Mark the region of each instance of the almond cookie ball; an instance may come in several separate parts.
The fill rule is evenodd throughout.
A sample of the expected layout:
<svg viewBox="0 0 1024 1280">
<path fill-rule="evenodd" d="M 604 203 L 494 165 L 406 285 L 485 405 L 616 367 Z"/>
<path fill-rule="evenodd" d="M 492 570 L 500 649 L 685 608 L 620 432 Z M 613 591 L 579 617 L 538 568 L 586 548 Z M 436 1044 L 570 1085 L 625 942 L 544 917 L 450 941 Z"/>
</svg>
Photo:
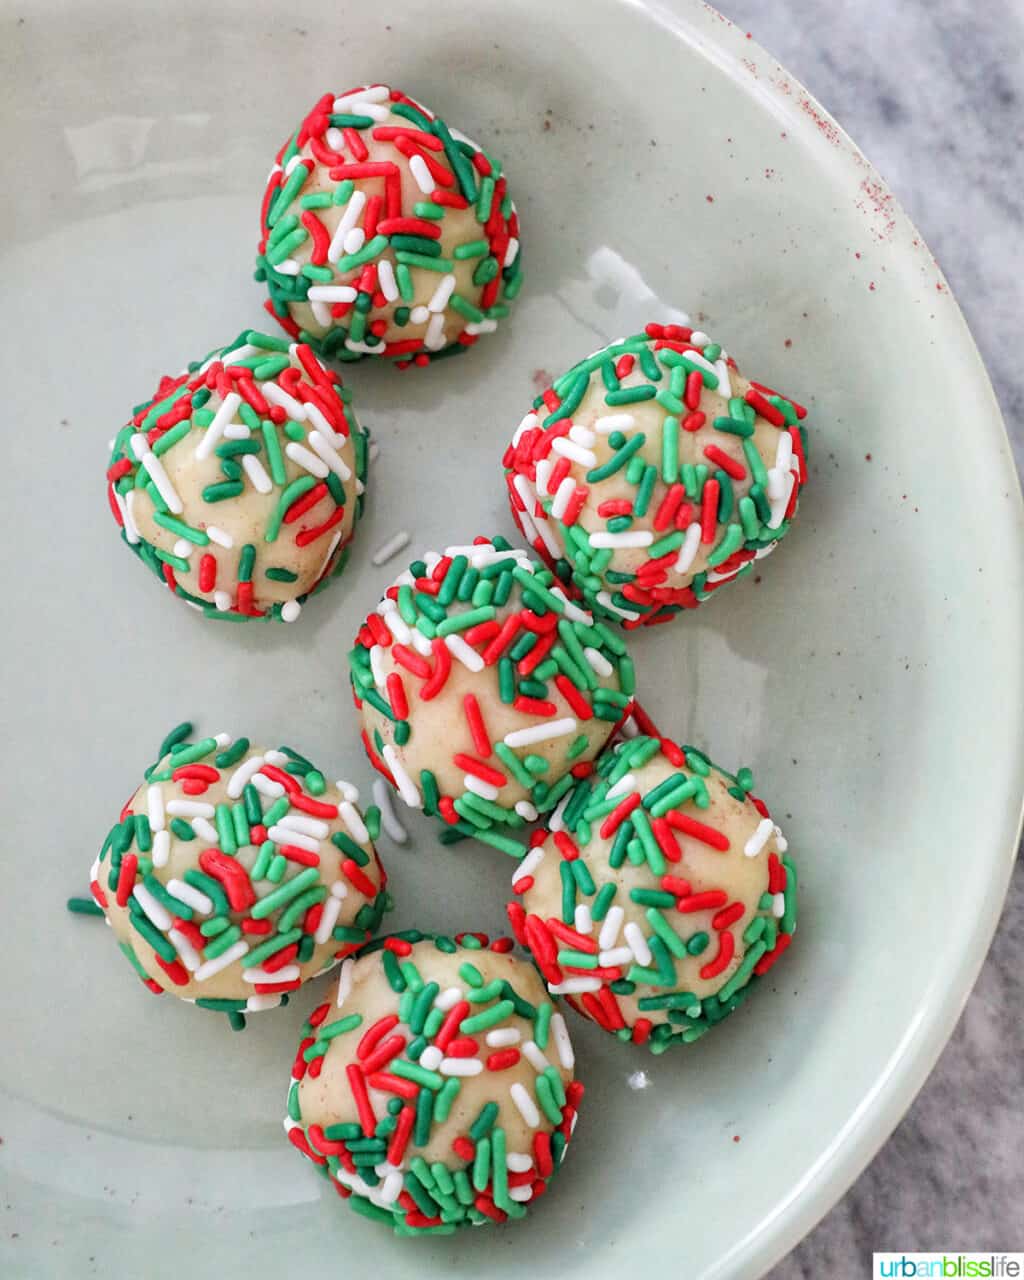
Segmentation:
<svg viewBox="0 0 1024 1280">
<path fill-rule="evenodd" d="M 269 289 L 267 308 L 290 334 L 314 345 L 322 353 L 340 361 L 379 355 L 417 364 L 464 350 L 505 316 L 522 283 L 518 217 L 499 161 L 410 97 L 385 85 L 375 84 L 321 97 L 277 155 L 263 201 L 256 275 Z"/>
<path fill-rule="evenodd" d="M 577 589 L 597 615 L 629 628 L 665 622 L 682 610 L 694 608 L 770 553 L 789 530 L 806 476 L 803 406 L 742 375 L 717 342 L 688 327 L 650 324 L 643 333 L 613 343 L 574 366 L 537 400 L 518 428 L 504 458 L 513 516 L 538 553 Z"/>
<path fill-rule="evenodd" d="M 368 455 L 366 434 L 357 423 L 339 376 L 326 370 L 308 346 L 247 330 L 230 346 L 219 348 L 175 378 L 163 378 L 153 398 L 138 407 L 113 442 L 107 475 L 109 503 L 126 545 L 177 595 L 207 616 L 240 621 L 256 618 L 295 621 L 305 600 L 342 571 L 362 505 Z"/>
<path fill-rule="evenodd" d="M 584 1088 L 574 1080 L 574 1056 L 567 1029 L 532 965 L 507 953 L 508 938 L 491 943 L 479 933 L 434 938 L 412 930 L 371 944 L 358 958 L 343 961 L 337 992 L 310 1015 L 293 1067 L 284 1126 L 290 1141 L 313 1162 L 355 1211 L 391 1226 L 398 1235 L 447 1234 L 464 1225 L 523 1218 L 531 1202 L 544 1193 L 563 1160 Z"/>
<path fill-rule="evenodd" d="M 624 742 L 600 757 L 595 775 L 580 782 L 514 874 L 509 915 L 518 940 L 531 951 L 553 993 L 562 994 L 576 1010 L 622 1040 L 648 1044 L 658 1054 L 672 1044 L 695 1041 L 736 1008 L 789 945 L 796 923 L 796 874 L 783 836 L 762 802 L 753 795 L 750 770 L 728 775 L 694 747 L 679 747 L 667 739 L 643 735 Z"/>
<path fill-rule="evenodd" d="M 569 600 L 551 571 L 499 537 L 428 554 L 399 576 L 364 622 L 350 657 L 353 694 L 362 716 L 364 744 L 372 763 L 392 784 L 406 804 L 439 818 L 446 825 L 448 839 L 471 836 L 518 857 L 525 847 L 512 833 L 557 804 L 578 776 L 591 772 L 592 761 L 631 706 L 635 673 L 621 636 Z"/>
<path fill-rule="evenodd" d="M 244 1026 L 244 1014 L 277 1006 L 310 978 L 326 970 L 370 939 L 389 904 L 385 874 L 374 845 L 379 812 L 359 813 L 357 790 L 346 782 L 330 783 L 309 761 L 288 746 L 268 751 L 224 733 L 194 741 L 187 723 L 172 731 L 104 842 L 90 874 L 92 896 L 103 910 L 120 948 L 146 986 L 156 994 L 167 992 L 202 1007 L 228 1013 L 236 1027 Z"/>
</svg>

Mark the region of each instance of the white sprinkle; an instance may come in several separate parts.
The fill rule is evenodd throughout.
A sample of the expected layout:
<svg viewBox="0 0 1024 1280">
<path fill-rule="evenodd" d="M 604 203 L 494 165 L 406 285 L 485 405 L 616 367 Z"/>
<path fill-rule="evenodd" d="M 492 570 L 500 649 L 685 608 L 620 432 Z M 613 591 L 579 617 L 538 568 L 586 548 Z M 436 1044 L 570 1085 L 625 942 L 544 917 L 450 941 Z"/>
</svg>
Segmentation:
<svg viewBox="0 0 1024 1280">
<path fill-rule="evenodd" d="M 594 429 L 598 434 L 607 435 L 615 431 L 630 431 L 636 426 L 636 418 L 631 414 L 623 413 L 608 415 L 598 418 L 594 424 Z"/>
<path fill-rule="evenodd" d="M 432 194 L 435 185 L 429 169 L 422 156 L 416 154 L 409 159 L 408 164 L 409 170 L 417 185 L 424 194 Z"/>
<path fill-rule="evenodd" d="M 550 1027 L 561 1065 L 567 1070 L 572 1070 L 575 1063 L 575 1057 L 568 1031 L 563 1016 L 557 1012 L 551 1018 Z"/>
<path fill-rule="evenodd" d="M 446 342 L 444 330 L 445 317 L 443 313 L 435 313 L 431 317 L 424 336 L 424 346 L 429 350 L 439 350 L 445 346 Z"/>
<path fill-rule="evenodd" d="M 775 467 L 778 471 L 783 472 L 790 470 L 794 461 L 792 438 L 788 431 L 779 431 L 778 436 L 778 441 L 776 450 Z"/>
<path fill-rule="evenodd" d="M 223 435 L 225 439 L 232 440 L 243 440 L 248 439 L 252 436 L 249 427 L 243 423 L 230 423 L 224 430 Z"/>
<path fill-rule="evenodd" d="M 519 800 L 514 807 L 516 813 L 527 821 L 532 822 L 538 818 L 538 811 L 531 801 L 524 800 Z"/>
<path fill-rule="evenodd" d="M 251 778 L 251 783 L 259 793 L 269 798 L 278 798 L 286 792 L 282 784 L 257 771 Z"/>
<path fill-rule="evenodd" d="M 354 960 L 349 958 L 342 962 L 339 974 L 339 981 L 335 1007 L 340 1008 L 351 991 Z"/>
<path fill-rule="evenodd" d="M 764 818 L 759 823 L 757 827 L 744 846 L 744 854 L 748 857 L 755 857 L 760 854 L 765 845 L 775 832 L 774 822 L 769 818 Z"/>
<path fill-rule="evenodd" d="M 354 840 L 361 845 L 366 845 L 370 843 L 369 833 L 362 818 L 352 802 L 344 798 L 339 806 L 339 815 Z"/>
<path fill-rule="evenodd" d="M 291 623 L 297 620 L 300 615 L 302 607 L 298 600 L 292 599 L 282 603 L 280 615 L 282 620 L 287 623 Z"/>
<path fill-rule="evenodd" d="M 625 925 L 624 936 L 630 950 L 637 963 L 642 966 L 648 966 L 652 960 L 652 955 L 646 940 L 640 927 L 635 921 L 631 921 Z"/>
<path fill-rule="evenodd" d="M 267 832 L 268 838 L 278 845 L 290 845 L 318 855 L 320 851 L 320 841 L 307 835 L 278 823 L 270 827 Z"/>
<path fill-rule="evenodd" d="M 608 951 L 599 952 L 599 961 L 602 967 L 609 967 L 624 966 L 632 964 L 634 957 L 632 950 L 628 946 L 614 948 Z"/>
<path fill-rule="evenodd" d="M 343 900 L 347 897 L 348 891 L 348 887 L 340 880 L 336 880 L 331 886 L 331 895 L 339 900 Z"/>
<path fill-rule="evenodd" d="M 262 393 L 267 400 L 279 407 L 284 408 L 290 418 L 299 422 L 306 420 L 306 407 L 287 393 L 274 382 L 267 382 L 262 385 Z"/>
<path fill-rule="evenodd" d="M 518 1043 L 521 1039 L 521 1034 L 518 1028 L 511 1027 L 493 1029 L 485 1034 L 485 1041 L 488 1046 L 494 1048 L 509 1047 Z"/>
<path fill-rule="evenodd" d="M 606 950 L 612 948 L 618 939 L 624 916 L 624 909 L 618 905 L 611 905 L 602 923 L 598 939 L 599 949 Z"/>
<path fill-rule="evenodd" d="M 344 242 L 349 232 L 358 222 L 362 214 L 367 198 L 366 193 L 360 189 L 356 189 L 353 193 L 336 228 L 329 245 L 327 255 L 329 263 L 335 264 L 344 252 Z"/>
<path fill-rule="evenodd" d="M 300 264 L 294 258 L 286 258 L 275 265 L 274 269 L 277 273 L 292 276 L 297 276 L 301 270 Z"/>
<path fill-rule="evenodd" d="M 170 928 L 172 924 L 172 917 L 166 909 L 154 896 L 144 884 L 138 882 L 131 893 L 147 917 L 158 930 L 164 931 Z"/>
<path fill-rule="evenodd" d="M 443 1061 L 444 1055 L 442 1050 L 435 1045 L 429 1045 L 422 1053 L 419 1059 L 419 1064 L 427 1070 L 436 1071 Z"/>
<path fill-rule="evenodd" d="M 375 778 L 372 789 L 374 800 L 380 810 L 382 827 L 390 839 L 401 845 L 405 845 L 409 840 L 408 832 L 398 819 L 393 806 L 391 790 L 382 778 Z"/>
<path fill-rule="evenodd" d="M 354 227 L 349 230 L 345 236 L 343 244 L 343 248 L 346 255 L 358 253 L 365 243 L 366 235 L 362 227 Z"/>
<path fill-rule="evenodd" d="M 564 829 L 564 824 L 563 815 L 571 797 L 571 792 L 566 794 L 553 811 L 548 821 L 548 829 L 553 832 L 559 831 Z"/>
<path fill-rule="evenodd" d="M 231 594 L 224 590 L 216 590 L 214 593 L 214 603 L 217 610 L 221 612 L 228 612 L 231 608 Z"/>
<path fill-rule="evenodd" d="M 528 746 L 566 736 L 576 731 L 578 723 L 573 716 L 559 719 L 546 721 L 540 724 L 512 731 L 504 736 L 504 743 L 511 748 Z"/>
<path fill-rule="evenodd" d="M 732 392 L 730 375 L 728 366 L 724 358 L 718 360 L 714 366 L 714 370 L 719 380 L 718 393 L 727 400 L 732 397 Z M 689 353 L 691 358 L 693 358 L 692 353 Z"/>
<path fill-rule="evenodd" d="M 321 562 L 315 579 L 318 580 L 322 577 L 333 557 L 342 537 L 342 530 L 338 529 L 334 535 Z"/>
<path fill-rule="evenodd" d="M 533 1159 L 528 1153 L 522 1153 L 508 1152 L 506 1158 L 506 1165 L 509 1171 L 516 1173 L 525 1172 L 533 1168 Z"/>
<path fill-rule="evenodd" d="M 229 798 L 236 799 L 241 796 L 245 786 L 256 772 L 261 768 L 264 762 L 264 756 L 255 756 L 242 762 L 232 774 L 227 783 L 226 791 Z"/>
<path fill-rule="evenodd" d="M 455 634 L 445 636 L 445 643 L 452 655 L 456 659 L 469 670 L 475 673 L 483 669 L 484 665 L 483 659 L 462 637 Z"/>
<path fill-rule="evenodd" d="M 158 784 L 152 784 L 148 787 L 147 794 L 148 818 L 150 828 L 154 832 L 163 830 L 165 826 L 165 816 L 162 789 Z"/>
<path fill-rule="evenodd" d="M 402 530 L 395 534 L 389 539 L 378 547 L 371 557 L 371 563 L 375 566 L 381 566 L 391 559 L 411 541 L 408 531 Z"/>
<path fill-rule="evenodd" d="M 411 643 L 418 653 L 429 658 L 432 654 L 431 642 L 423 633 L 418 630 L 413 630 L 411 637 Z"/>
<path fill-rule="evenodd" d="M 384 85 L 375 85 L 354 90 L 334 100 L 332 109 L 334 113 L 343 114 L 368 114 L 368 104 L 378 104 L 387 100 L 389 96 L 389 88 Z M 360 111 L 354 110 L 358 106 Z"/>
<path fill-rule="evenodd" d="M 152 451 L 147 451 L 141 459 L 142 465 L 149 475 L 161 497 L 173 514 L 181 514 L 184 510 L 182 501 L 171 483 L 161 462 Z"/>
<path fill-rule="evenodd" d="M 194 544 L 183 538 L 179 538 L 174 544 L 173 549 L 173 553 L 176 557 L 188 560 L 195 548 Z"/>
<path fill-rule="evenodd" d="M 524 1184 L 508 1188 L 507 1194 L 510 1200 L 517 1203 L 527 1203 L 531 1201 L 534 1193 L 532 1185 L 528 1184 Z"/>
<path fill-rule="evenodd" d="M 242 458 L 243 470 L 258 493 L 265 494 L 271 492 L 273 488 L 273 483 L 258 458 L 252 454 L 245 454 Z"/>
<path fill-rule="evenodd" d="M 323 460 L 298 443 L 293 441 L 286 446 L 285 452 L 288 457 L 298 465 L 318 478 L 325 478 L 329 472 L 329 468 Z"/>
<path fill-rule="evenodd" d="M 317 840 L 325 840 L 330 833 L 329 824 L 321 820 L 300 814 L 289 813 L 282 817 L 277 824 L 279 827 L 294 831 L 300 832 Z"/>
<path fill-rule="evenodd" d="M 290 757 L 286 754 L 278 750 L 268 750 L 265 754 L 265 758 L 266 762 L 281 769 L 285 769 L 290 762 Z"/>
<path fill-rule="evenodd" d="M 681 574 L 688 572 L 697 554 L 701 539 L 701 524 L 695 521 L 688 526 L 684 539 L 673 567 L 674 571 Z"/>
<path fill-rule="evenodd" d="M 488 801 L 496 801 L 500 794 L 499 788 L 471 774 L 464 774 L 463 779 L 463 786 L 465 790 L 473 793 Z"/>
<path fill-rule="evenodd" d="M 559 485 L 550 509 L 551 518 L 561 520 L 576 490 L 576 479 L 572 476 L 566 476 Z"/>
<path fill-rule="evenodd" d="M 540 1049 L 533 1040 L 528 1040 L 522 1044 L 523 1055 L 530 1063 L 538 1073 L 542 1073 L 551 1065 L 547 1057 Z"/>
<path fill-rule="evenodd" d="M 510 237 L 503 262 L 503 267 L 509 267 L 514 261 L 518 254 L 520 246 L 520 241 L 515 237 Z"/>
<path fill-rule="evenodd" d="M 780 853 L 785 853 L 788 849 L 788 841 L 784 836 L 779 826 L 775 825 L 774 829 L 777 848 Z"/>
<path fill-rule="evenodd" d="M 604 678 L 611 676 L 614 670 L 612 665 L 597 649 L 587 646 L 583 651 L 588 663 L 597 675 Z"/>
<path fill-rule="evenodd" d="M 572 977 L 560 983 L 550 985 L 549 990 L 554 994 L 579 994 L 585 992 L 591 992 L 599 990 L 602 985 L 600 979 L 584 977 Z"/>
<path fill-rule="evenodd" d="M 607 799 L 615 798 L 634 789 L 635 783 L 635 778 L 633 774 L 627 773 L 612 786 L 608 790 L 606 797 Z"/>
<path fill-rule="evenodd" d="M 783 521 L 796 480 L 795 476 L 791 470 L 785 477 L 784 490 L 782 496 L 770 502 L 771 513 L 766 527 L 773 529 L 778 528 Z"/>
<path fill-rule="evenodd" d="M 173 878 L 167 881 L 166 889 L 169 893 L 180 900 L 201 915 L 208 915 L 213 913 L 214 903 L 205 893 L 186 882 Z"/>
<path fill-rule="evenodd" d="M 113 496 L 124 521 L 125 534 L 130 544 L 134 545 L 139 543 L 141 539 L 131 508 L 135 493 L 134 489 L 128 491 L 127 499 L 123 498 L 116 490 L 112 489 Z"/>
<path fill-rule="evenodd" d="M 592 546 L 599 549 L 610 548 L 642 548 L 650 546 L 655 538 L 651 530 L 627 530 L 618 533 L 598 532 L 591 534 L 590 541 Z"/>
<path fill-rule="evenodd" d="M 646 1089 L 652 1083 L 650 1078 L 644 1070 L 638 1070 L 627 1076 L 627 1083 L 628 1087 L 635 1091 Z"/>
<path fill-rule="evenodd" d="M 220 439 L 225 427 L 233 420 L 241 404 L 241 396 L 235 392 L 230 392 L 225 397 L 216 411 L 213 419 L 204 433 L 195 450 L 195 458 L 202 459 L 210 456 Z"/>
<path fill-rule="evenodd" d="M 590 906 L 586 903 L 580 903 L 575 907 L 574 918 L 574 926 L 577 932 L 582 934 L 589 935 L 593 932 L 594 924 Z"/>
<path fill-rule="evenodd" d="M 512 875 L 512 887 L 514 891 L 518 883 L 523 879 L 531 876 L 544 859 L 546 851 L 542 845 L 532 849 L 517 865 Z"/>
<path fill-rule="evenodd" d="M 200 817 L 205 818 L 212 818 L 216 812 L 213 805 L 203 802 L 175 799 L 167 802 L 166 811 L 168 815 L 186 818 Z"/>
<path fill-rule="evenodd" d="M 202 982 L 220 972 L 238 960 L 250 950 L 249 944 L 244 939 L 240 939 L 224 952 L 215 958 L 204 962 L 194 973 L 194 977 L 197 982 Z"/>
<path fill-rule="evenodd" d="M 195 972 L 200 966 L 202 962 L 201 957 L 198 952 L 192 945 L 188 938 L 176 928 L 171 928 L 168 933 L 169 940 L 173 943 L 184 966 L 190 972 Z"/>
<path fill-rule="evenodd" d="M 396 300 L 399 296 L 399 290 L 396 282 L 393 265 L 388 258 L 381 258 L 378 263 L 377 270 L 377 277 L 378 285 L 386 300 L 390 302 Z"/>
<path fill-rule="evenodd" d="M 354 784 L 343 779 L 338 779 L 334 784 L 343 800 L 353 805 L 358 805 L 360 798 L 360 793 L 358 788 Z"/>
<path fill-rule="evenodd" d="M 691 333 L 690 342 L 692 346 L 702 350 L 710 341 L 710 337 L 704 332 L 699 330 L 695 330 Z"/>
<path fill-rule="evenodd" d="M 596 467 L 598 460 L 596 454 L 564 437 L 556 437 L 552 445 L 552 451 L 559 454 L 588 468 Z"/>
<path fill-rule="evenodd" d="M 369 653 L 370 667 L 375 686 L 381 691 L 385 686 L 387 673 L 385 666 L 385 655 L 382 646 L 375 644 L 370 647 Z"/>
<path fill-rule="evenodd" d="M 377 1191 L 377 1197 L 380 1204 L 386 1206 L 394 1203 L 402 1192 L 404 1185 L 404 1174 L 400 1171 L 396 1170 L 388 1173 L 380 1184 L 372 1190 Z"/>
<path fill-rule="evenodd" d="M 226 549 L 231 549 L 234 545 L 234 541 L 231 536 L 216 526 L 207 526 L 206 531 L 211 541 L 221 546 Z"/>
<path fill-rule="evenodd" d="M 612 601 L 610 593 L 606 590 L 598 592 L 596 598 L 599 603 L 609 610 L 628 620 L 635 620 L 640 617 L 639 612 L 621 607 Z"/>
<path fill-rule="evenodd" d="M 214 826 L 204 818 L 200 817 L 193 818 L 191 824 L 195 833 L 202 839 L 213 845 L 219 844 L 219 835 Z"/>
<path fill-rule="evenodd" d="M 431 313 L 438 313 L 444 311 L 455 289 L 456 283 L 456 275 L 448 273 L 442 277 L 427 305 L 428 309 Z"/>
<path fill-rule="evenodd" d="M 242 976 L 243 981 L 251 984 L 262 983 L 276 983 L 293 981 L 301 976 L 301 966 L 297 964 L 288 964 L 275 971 L 271 972 L 259 967 L 243 969 Z"/>
<path fill-rule="evenodd" d="M 444 1058 L 439 1065 L 438 1070 L 443 1076 L 470 1077 L 483 1073 L 483 1062 L 477 1058 Z"/>
<path fill-rule="evenodd" d="M 314 451 L 331 470 L 343 481 L 349 480 L 353 473 L 330 442 L 322 432 L 318 430 L 309 432 L 308 441 Z"/>
<path fill-rule="evenodd" d="M 466 325 L 465 332 L 472 335 L 491 333 L 495 331 L 497 327 L 497 320 L 487 318 L 481 321 L 475 321 Z"/>
<path fill-rule="evenodd" d="M 412 309 L 410 313 L 410 319 L 413 324 L 426 324 L 430 317 L 430 313 L 428 309 L 425 305 L 421 304 Z"/>
<path fill-rule="evenodd" d="M 354 301 L 357 296 L 357 290 L 353 287 L 345 285 L 317 285 L 309 287 L 308 296 L 309 300 L 327 303 L 345 303 Z"/>
<path fill-rule="evenodd" d="M 170 848 L 170 833 L 166 830 L 161 830 L 154 833 L 152 849 L 152 860 L 155 868 L 160 868 L 166 865 L 169 858 Z"/>
<path fill-rule="evenodd" d="M 443 1011 L 448 1011 L 461 1001 L 465 997 L 461 988 L 454 986 L 443 991 L 435 998 L 434 1006 Z"/>
<path fill-rule="evenodd" d="M 525 1123 L 531 1128 L 536 1128 L 540 1123 L 540 1113 L 535 1103 L 521 1082 L 517 1082 L 510 1088 L 510 1096 Z"/>
<path fill-rule="evenodd" d="M 422 808 L 423 800 L 418 788 L 399 760 L 392 744 L 385 744 L 382 752 L 384 760 L 393 776 L 400 796 L 407 805 L 414 808 Z"/>
</svg>

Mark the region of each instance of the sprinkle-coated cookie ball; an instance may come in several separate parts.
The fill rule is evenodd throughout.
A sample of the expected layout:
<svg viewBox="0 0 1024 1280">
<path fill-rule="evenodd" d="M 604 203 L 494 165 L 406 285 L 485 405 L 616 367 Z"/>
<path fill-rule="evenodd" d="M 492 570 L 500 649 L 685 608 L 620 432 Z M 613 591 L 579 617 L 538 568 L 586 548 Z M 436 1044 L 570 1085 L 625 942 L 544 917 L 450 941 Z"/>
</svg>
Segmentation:
<svg viewBox="0 0 1024 1280">
<path fill-rule="evenodd" d="M 751 794 L 753 778 L 745 768 L 734 776 L 713 765 L 701 751 L 646 735 L 624 741 L 599 759 L 595 776 L 582 780 L 514 874 L 509 916 L 518 940 L 531 951 L 552 989 L 608 1032 L 661 1052 L 671 1044 L 695 1041 L 733 1010 L 789 945 L 796 922 L 796 873 L 786 854 L 787 843 L 762 802 Z"/>
<path fill-rule="evenodd" d="M 107 476 L 110 507 L 127 545 L 176 594 L 208 616 L 240 621 L 257 617 L 295 621 L 305 600 L 342 571 L 362 505 L 368 453 L 366 434 L 356 420 L 338 374 L 327 371 L 308 346 L 250 331 L 175 377 L 164 377 L 152 399 L 139 406 L 114 440 Z"/>
<path fill-rule="evenodd" d="M 583 1089 L 574 1079 L 574 1056 L 567 1029 L 531 963 L 508 954 L 509 938 L 489 944 L 485 935 L 461 934 L 454 939 L 411 931 L 376 942 L 341 967 L 337 993 L 311 1013 L 293 1067 L 284 1126 L 291 1142 L 314 1162 L 355 1211 L 390 1225 L 398 1235 L 447 1234 L 459 1226 L 522 1218 L 531 1202 L 544 1192 L 565 1156 Z"/>
<path fill-rule="evenodd" d="M 557 804 L 576 778 L 591 773 L 593 759 L 630 708 L 634 686 L 633 666 L 620 635 L 569 600 L 551 571 L 501 538 L 479 540 L 422 557 L 400 576 L 365 620 L 350 656 L 353 691 L 364 722 L 363 741 L 372 763 L 392 783 L 405 803 L 443 820 L 446 842 L 470 835 L 517 857 L 525 848 L 514 832 Z"/>
<path fill-rule="evenodd" d="M 789 529 L 806 476 L 803 407 L 759 383 L 748 381 L 718 344 L 690 327 L 650 324 L 643 333 L 613 343 L 573 367 L 536 401 L 517 429 L 504 459 L 514 517 L 536 550 L 575 586 L 599 616 L 632 627 L 664 622 L 683 609 L 694 608 L 770 552 Z"/>
<path fill-rule="evenodd" d="M 372 938 L 389 903 L 385 874 L 374 846 L 380 812 L 367 809 L 365 820 L 357 808 L 358 791 L 346 782 L 329 783 L 321 772 L 289 746 L 267 751 L 225 734 L 193 741 L 187 722 L 168 734 L 154 763 L 105 840 L 91 871 L 91 890 L 127 959 L 151 992 L 168 992 L 203 1007 L 229 1013 L 235 1026 L 244 1025 L 244 1013 L 275 1007 L 309 978 L 328 969 Z"/>
<path fill-rule="evenodd" d="M 378 355 L 418 364 L 464 350 L 505 316 L 522 283 L 518 217 L 499 162 L 412 98 L 384 85 L 376 84 L 321 97 L 277 155 L 263 201 L 256 278 L 266 282 L 270 296 L 267 307 L 289 333 L 313 344 L 324 355 L 343 361 Z"/>
</svg>

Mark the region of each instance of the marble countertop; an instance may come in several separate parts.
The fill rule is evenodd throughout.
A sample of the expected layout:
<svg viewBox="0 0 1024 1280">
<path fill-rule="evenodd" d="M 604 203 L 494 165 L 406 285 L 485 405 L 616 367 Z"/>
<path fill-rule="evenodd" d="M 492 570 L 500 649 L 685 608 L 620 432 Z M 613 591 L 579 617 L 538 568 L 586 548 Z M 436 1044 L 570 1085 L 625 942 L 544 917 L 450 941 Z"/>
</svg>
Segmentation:
<svg viewBox="0 0 1024 1280">
<path fill-rule="evenodd" d="M 1019 467 L 1024 467 L 1024 376 L 1019 348 L 1024 299 L 1021 240 L 1024 217 L 1024 152 L 1020 146 L 1021 88 L 1024 83 L 1024 8 L 1018 0 L 991 0 L 981 8 L 972 0 L 868 0 L 843 6 L 819 0 L 721 0 L 720 9 L 764 46 L 828 108 L 880 170 L 936 255 L 967 318 L 999 398 Z M 1019 857 L 1007 903 L 991 952 L 957 1028 L 922 1092 L 885 1146 L 844 1198 L 771 1274 L 771 1280 L 828 1275 L 839 1280 L 870 1275 L 872 1251 L 1005 1251 L 1024 1248 L 1024 1133 L 1020 1121 L 1024 1088 L 1024 863 Z"/>
</svg>

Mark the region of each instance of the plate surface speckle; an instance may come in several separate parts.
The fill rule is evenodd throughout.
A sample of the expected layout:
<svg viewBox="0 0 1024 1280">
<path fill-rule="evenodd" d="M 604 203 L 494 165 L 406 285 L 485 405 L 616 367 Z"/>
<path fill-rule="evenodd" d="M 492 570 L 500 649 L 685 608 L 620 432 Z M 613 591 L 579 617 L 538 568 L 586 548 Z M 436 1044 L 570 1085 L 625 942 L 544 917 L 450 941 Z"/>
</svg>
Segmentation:
<svg viewBox="0 0 1024 1280">
<path fill-rule="evenodd" d="M 944 1043 L 985 954 L 1012 864 L 1021 789 L 1022 520 L 1018 488 L 998 412 L 966 327 L 929 253 L 866 161 L 799 86 L 713 11 L 699 4 L 611 0 L 374 6 L 209 5 L 183 0 L 173 18 L 141 5 L 38 3 L 6 18 L 0 56 L 3 143 L 11 174 L 1 251 L 10 332 L 0 354 L 8 426 L 2 486 L 4 635 L 5 972 L 0 1060 L 0 1270 L 9 1277 L 336 1274 L 354 1257 L 382 1278 L 409 1274 L 611 1276 L 642 1266 L 694 1277 L 755 1276 L 798 1239 L 841 1193 L 898 1120 Z M 703 745 L 726 766 L 748 764 L 790 839 L 804 886 L 797 945 L 739 1014 L 689 1051 L 652 1059 L 572 1019 L 587 1096 L 566 1169 L 525 1225 L 410 1245 L 347 1212 L 286 1144 L 280 1126 L 289 1065 L 312 991 L 233 1037 L 221 1019 L 145 994 L 97 922 L 64 914 L 64 898 L 83 891 L 94 851 L 165 729 L 180 719 L 299 747 L 332 774 L 370 785 L 346 685 L 345 654 L 359 619 L 410 552 L 510 527 L 499 466 L 502 447 L 538 388 L 588 350 L 682 309 L 725 345 L 746 371 L 810 405 L 811 478 L 794 531 L 763 570 L 673 625 L 634 639 L 640 695 L 672 734 Z M 511 322 L 464 357 L 418 373 L 358 365 L 345 374 L 380 447 L 364 523 L 345 577 L 308 605 L 295 627 L 210 625 L 168 597 L 119 544 L 103 498 L 105 443 L 158 378 L 262 319 L 262 293 L 251 277 L 262 183 L 277 145 L 318 93 L 380 76 L 407 89 L 504 158 L 522 216 L 528 281 Z M 398 904 L 395 925 L 501 930 L 511 865 L 484 850 L 441 850 L 423 821 L 405 851 L 382 841 Z M 405 527 L 411 547 L 383 570 L 371 567 L 373 550 Z"/>
</svg>

